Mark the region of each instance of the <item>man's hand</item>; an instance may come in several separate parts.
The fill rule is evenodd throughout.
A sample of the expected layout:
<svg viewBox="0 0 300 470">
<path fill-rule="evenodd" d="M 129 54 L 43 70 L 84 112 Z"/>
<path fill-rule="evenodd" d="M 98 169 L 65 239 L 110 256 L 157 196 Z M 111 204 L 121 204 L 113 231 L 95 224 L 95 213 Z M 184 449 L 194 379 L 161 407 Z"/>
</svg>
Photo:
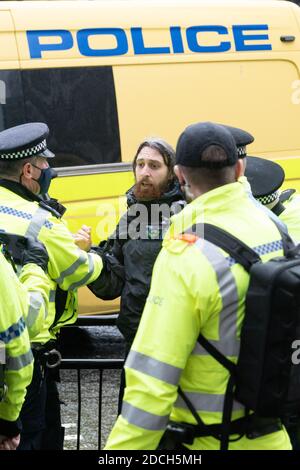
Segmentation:
<svg viewBox="0 0 300 470">
<path fill-rule="evenodd" d="M 91 227 L 85 226 L 87 225 L 83 225 L 78 231 L 77 233 L 73 235 L 76 245 L 81 249 L 85 251 L 89 251 L 91 247 L 92 243 L 91 234 Z"/>
<path fill-rule="evenodd" d="M 1 435 L 0 436 L 0 450 L 16 450 L 16 449 L 20 443 L 20 434 L 14 437 L 9 437 Z"/>
</svg>

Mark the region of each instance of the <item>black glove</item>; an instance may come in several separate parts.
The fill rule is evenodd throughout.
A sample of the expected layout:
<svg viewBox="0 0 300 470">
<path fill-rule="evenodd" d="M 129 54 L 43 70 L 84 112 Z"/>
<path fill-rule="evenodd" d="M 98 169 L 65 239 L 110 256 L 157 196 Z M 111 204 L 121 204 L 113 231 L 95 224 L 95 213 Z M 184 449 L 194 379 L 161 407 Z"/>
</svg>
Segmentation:
<svg viewBox="0 0 300 470">
<path fill-rule="evenodd" d="M 45 271 L 47 271 L 47 267 L 49 259 L 47 251 L 44 245 L 40 242 L 36 240 L 31 237 L 27 237 L 27 246 L 23 253 L 21 263 L 24 267 L 25 264 L 33 263 L 41 267 Z"/>
</svg>

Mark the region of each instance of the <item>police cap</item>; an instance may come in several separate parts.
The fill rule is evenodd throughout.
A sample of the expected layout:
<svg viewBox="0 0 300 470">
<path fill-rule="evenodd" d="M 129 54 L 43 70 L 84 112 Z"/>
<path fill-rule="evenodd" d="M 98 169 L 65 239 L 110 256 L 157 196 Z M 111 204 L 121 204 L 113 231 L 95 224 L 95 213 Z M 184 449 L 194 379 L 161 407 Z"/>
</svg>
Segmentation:
<svg viewBox="0 0 300 470">
<path fill-rule="evenodd" d="M 257 157 L 247 157 L 247 162 L 245 174 L 251 187 L 253 196 L 265 205 L 269 204 L 276 200 L 278 196 L 278 190 L 284 181 L 285 175 L 283 168 L 278 164 L 269 160 Z"/>
<path fill-rule="evenodd" d="M 237 162 L 238 157 L 236 144 L 233 137 L 229 131 L 221 125 L 210 122 L 198 122 L 187 127 L 180 136 L 177 143 L 176 154 L 176 163 L 184 166 L 191 167 L 221 168 L 227 166 L 232 166 Z M 221 147 L 226 153 L 227 159 L 219 162 L 213 162 L 203 159 L 203 152 L 209 147 L 215 145 Z"/>
<path fill-rule="evenodd" d="M 254 141 L 254 138 L 250 133 L 239 128 L 222 124 L 226 129 L 230 131 L 235 140 L 238 152 L 238 156 L 239 158 L 243 158 L 247 157 L 246 146 L 250 144 Z"/>
<path fill-rule="evenodd" d="M 51 158 L 55 156 L 47 147 L 46 139 L 50 133 L 48 127 L 45 123 L 36 122 L 19 125 L 0 132 L 0 160 L 18 160 L 37 156 L 41 156 L 47 158 Z"/>
</svg>

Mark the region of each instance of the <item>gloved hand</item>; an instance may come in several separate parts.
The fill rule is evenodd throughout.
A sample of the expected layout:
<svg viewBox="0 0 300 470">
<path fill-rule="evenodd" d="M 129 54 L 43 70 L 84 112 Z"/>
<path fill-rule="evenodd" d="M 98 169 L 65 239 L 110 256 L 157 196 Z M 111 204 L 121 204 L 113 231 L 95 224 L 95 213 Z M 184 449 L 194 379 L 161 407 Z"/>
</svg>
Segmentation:
<svg viewBox="0 0 300 470">
<path fill-rule="evenodd" d="M 49 258 L 47 251 L 45 247 L 42 243 L 31 237 L 27 237 L 27 248 L 23 252 L 21 263 L 24 267 L 25 264 L 33 263 L 41 267 L 45 271 L 47 271 L 47 267 Z"/>
</svg>

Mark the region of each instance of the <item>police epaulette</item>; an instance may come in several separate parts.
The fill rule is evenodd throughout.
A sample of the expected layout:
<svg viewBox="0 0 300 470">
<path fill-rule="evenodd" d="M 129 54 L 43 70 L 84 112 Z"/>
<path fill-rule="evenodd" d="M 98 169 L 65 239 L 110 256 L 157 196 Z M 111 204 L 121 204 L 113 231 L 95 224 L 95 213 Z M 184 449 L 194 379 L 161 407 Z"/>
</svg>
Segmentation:
<svg viewBox="0 0 300 470">
<path fill-rule="evenodd" d="M 57 218 L 61 219 L 61 214 L 56 210 L 48 205 L 47 203 L 43 201 L 39 201 L 39 206 L 45 210 L 48 211 Z"/>
</svg>

